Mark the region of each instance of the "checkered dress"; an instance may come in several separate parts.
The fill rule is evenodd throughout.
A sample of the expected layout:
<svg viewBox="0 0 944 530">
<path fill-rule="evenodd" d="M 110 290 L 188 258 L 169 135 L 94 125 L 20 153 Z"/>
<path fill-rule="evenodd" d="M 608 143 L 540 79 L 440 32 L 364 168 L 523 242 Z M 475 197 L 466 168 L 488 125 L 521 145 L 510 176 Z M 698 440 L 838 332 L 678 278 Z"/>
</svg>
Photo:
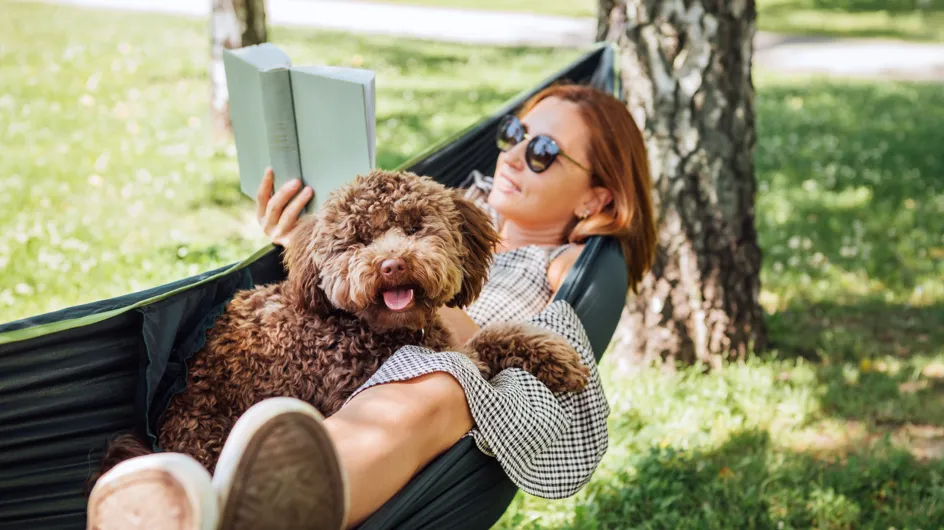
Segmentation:
<svg viewBox="0 0 944 530">
<path fill-rule="evenodd" d="M 553 499 L 571 496 L 587 483 L 607 449 L 607 419 L 609 408 L 603 392 L 589 340 L 579 319 L 569 304 L 561 300 L 548 305 L 553 294 L 546 275 L 549 262 L 567 247 L 530 246 L 497 255 L 489 272 L 489 279 L 480 296 L 466 311 L 480 327 L 493 322 L 523 320 L 560 334 L 574 347 L 591 371 L 588 387 L 577 393 L 553 394 L 531 374 L 516 368 L 506 369 L 487 381 L 465 356 L 454 352 L 437 352 L 416 346 L 400 348 L 352 397 L 374 385 L 407 380 L 438 371 L 451 373 L 463 387 L 476 425 L 470 433 L 480 450 L 495 457 L 515 484 L 532 495 Z M 497 223 L 501 219 L 483 202 L 491 186 L 491 180 L 476 174 L 468 196 L 487 209 Z"/>
</svg>

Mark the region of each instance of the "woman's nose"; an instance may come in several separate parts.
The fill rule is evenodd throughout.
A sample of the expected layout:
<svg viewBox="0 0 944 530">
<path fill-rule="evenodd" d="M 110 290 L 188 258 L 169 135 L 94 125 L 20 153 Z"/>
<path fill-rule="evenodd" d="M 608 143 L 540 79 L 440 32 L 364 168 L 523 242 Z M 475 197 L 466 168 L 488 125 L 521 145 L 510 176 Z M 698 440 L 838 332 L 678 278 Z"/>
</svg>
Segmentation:
<svg viewBox="0 0 944 530">
<path fill-rule="evenodd" d="M 511 166 L 516 170 L 520 171 L 524 169 L 525 163 L 526 141 L 520 142 L 504 153 L 506 163 Z"/>
</svg>

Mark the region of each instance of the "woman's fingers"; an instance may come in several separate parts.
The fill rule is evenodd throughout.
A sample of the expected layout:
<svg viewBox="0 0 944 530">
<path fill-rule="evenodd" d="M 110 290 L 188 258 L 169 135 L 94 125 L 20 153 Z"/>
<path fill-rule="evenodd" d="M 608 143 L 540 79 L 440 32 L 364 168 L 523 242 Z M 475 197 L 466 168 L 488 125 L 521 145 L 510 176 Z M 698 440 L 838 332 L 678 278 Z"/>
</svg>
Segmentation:
<svg viewBox="0 0 944 530">
<path fill-rule="evenodd" d="M 305 186 L 291 201 L 281 214 L 278 224 L 276 228 L 276 233 L 283 236 L 287 235 L 295 229 L 299 217 L 306 204 L 310 201 L 313 195 L 313 191 L 311 187 Z"/>
<path fill-rule="evenodd" d="M 286 205 L 297 192 L 301 184 L 300 179 L 295 179 L 285 184 L 272 196 L 267 205 L 262 223 L 265 233 L 272 236 L 271 232 L 277 225 L 282 215 L 282 213 Z"/>
<path fill-rule="evenodd" d="M 273 194 L 274 171 L 269 167 L 265 172 L 256 195 L 257 211 L 257 219 L 265 234 L 274 242 L 283 246 L 287 246 L 291 239 L 291 233 L 297 225 L 298 218 L 305 206 L 313 196 L 313 190 L 307 186 L 299 192 L 302 183 L 299 179 L 295 179 L 285 184 Z"/>
<path fill-rule="evenodd" d="M 257 221 L 261 224 L 266 212 L 266 209 L 272 194 L 274 175 L 272 168 L 267 168 L 257 190 L 256 200 L 257 212 Z"/>
</svg>

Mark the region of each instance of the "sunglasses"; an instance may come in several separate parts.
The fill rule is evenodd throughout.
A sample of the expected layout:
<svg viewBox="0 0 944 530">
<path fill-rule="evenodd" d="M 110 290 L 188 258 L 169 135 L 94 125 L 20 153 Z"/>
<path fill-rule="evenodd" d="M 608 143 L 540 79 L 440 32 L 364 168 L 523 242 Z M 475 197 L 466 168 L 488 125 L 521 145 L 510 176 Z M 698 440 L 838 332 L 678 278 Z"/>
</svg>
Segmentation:
<svg viewBox="0 0 944 530">
<path fill-rule="evenodd" d="M 529 168 L 536 173 L 544 172 L 551 166 L 558 156 L 562 156 L 585 171 L 590 172 L 590 169 L 562 152 L 555 140 L 545 134 L 534 136 L 529 135 L 524 124 L 516 117 L 512 115 L 503 117 L 499 125 L 497 136 L 497 146 L 503 152 L 507 152 L 524 140 L 529 140 L 526 147 L 525 160 Z"/>
</svg>

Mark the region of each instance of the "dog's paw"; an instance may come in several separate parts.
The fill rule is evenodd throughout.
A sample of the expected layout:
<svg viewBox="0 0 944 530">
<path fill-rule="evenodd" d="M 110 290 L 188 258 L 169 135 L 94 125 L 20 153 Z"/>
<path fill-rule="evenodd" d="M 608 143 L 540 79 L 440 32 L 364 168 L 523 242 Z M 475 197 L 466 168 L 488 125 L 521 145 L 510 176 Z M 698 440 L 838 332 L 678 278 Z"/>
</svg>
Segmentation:
<svg viewBox="0 0 944 530">
<path fill-rule="evenodd" d="M 507 368 L 519 368 L 532 374 L 554 393 L 581 391 L 586 385 L 591 372 L 582 362 L 579 354 L 567 341 L 557 334 L 533 325 L 522 323 L 503 323 L 487 326 L 479 331 L 470 341 L 470 347 L 478 356 L 479 360 L 487 366 L 493 375 Z"/>
<path fill-rule="evenodd" d="M 479 371 L 483 378 L 490 379 L 493 374 L 492 370 L 488 363 L 484 361 L 472 342 L 470 342 L 455 349 L 464 355 L 473 362 L 473 363 Z"/>
</svg>

